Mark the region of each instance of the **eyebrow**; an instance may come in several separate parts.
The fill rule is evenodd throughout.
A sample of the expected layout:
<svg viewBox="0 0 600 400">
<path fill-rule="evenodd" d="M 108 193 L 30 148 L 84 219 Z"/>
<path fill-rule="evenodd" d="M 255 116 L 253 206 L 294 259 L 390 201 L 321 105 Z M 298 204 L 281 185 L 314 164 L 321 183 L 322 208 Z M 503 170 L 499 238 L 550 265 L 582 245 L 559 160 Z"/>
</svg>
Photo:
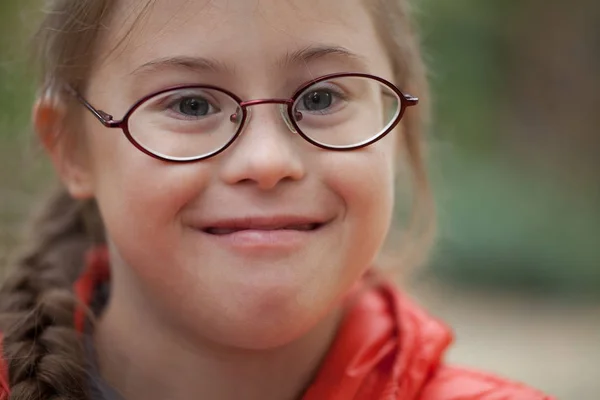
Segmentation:
<svg viewBox="0 0 600 400">
<path fill-rule="evenodd" d="M 300 64 L 302 65 L 307 64 L 312 61 L 333 56 L 351 61 L 357 64 L 364 69 L 368 69 L 368 63 L 366 58 L 351 51 L 345 47 L 337 46 L 324 46 L 309 46 L 291 53 L 286 54 L 279 63 L 280 66 L 287 67 L 291 65 Z"/>
<path fill-rule="evenodd" d="M 232 68 L 225 64 L 217 60 L 203 57 L 197 57 L 178 56 L 174 57 L 168 57 L 156 59 L 146 63 L 135 69 L 130 75 L 138 75 L 147 73 L 162 69 L 171 67 L 188 69 L 194 71 L 218 72 L 223 71 L 232 72 Z"/>
<path fill-rule="evenodd" d="M 361 68 L 368 70 L 368 63 L 366 58 L 355 53 L 346 48 L 339 46 L 326 46 L 309 46 L 304 48 L 287 54 L 278 61 L 277 65 L 284 68 L 294 65 L 304 65 L 316 60 L 333 56 L 351 61 Z M 179 68 L 183 68 L 194 71 L 219 72 L 228 72 L 233 74 L 234 68 L 224 63 L 214 59 L 202 57 L 175 56 L 156 59 L 146 63 L 135 69 L 130 75 L 139 75 L 170 67 Z"/>
</svg>

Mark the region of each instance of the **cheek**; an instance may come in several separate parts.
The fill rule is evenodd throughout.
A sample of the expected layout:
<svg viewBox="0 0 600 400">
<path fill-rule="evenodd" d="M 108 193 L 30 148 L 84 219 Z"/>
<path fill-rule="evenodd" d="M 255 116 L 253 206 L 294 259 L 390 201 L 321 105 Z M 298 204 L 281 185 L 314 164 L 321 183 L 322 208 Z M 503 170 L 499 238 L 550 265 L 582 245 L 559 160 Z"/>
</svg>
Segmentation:
<svg viewBox="0 0 600 400">
<path fill-rule="evenodd" d="M 369 147 L 358 151 L 346 153 L 330 153 L 323 170 L 328 171 L 325 177 L 328 186 L 341 198 L 345 206 L 345 212 L 344 219 L 346 240 L 350 247 L 348 252 L 350 264 L 355 260 L 365 263 L 370 263 L 381 247 L 389 229 L 391 220 L 394 202 L 394 184 L 395 140 L 391 135 L 381 141 Z"/>
<path fill-rule="evenodd" d="M 393 202 L 395 162 L 395 140 L 391 135 L 377 143 L 361 150 L 345 153 L 332 153 L 329 165 L 323 170 L 328 171 L 326 177 L 328 184 L 339 194 L 346 204 L 349 213 L 352 218 L 358 217 L 363 218 L 368 215 L 388 214 Z"/>
<path fill-rule="evenodd" d="M 92 140 L 92 177 L 95 194 L 109 235 L 120 249 L 126 259 L 136 257 L 135 251 L 142 250 L 139 243 L 160 248 L 171 248 L 176 245 L 180 231 L 179 214 L 182 208 L 194 201 L 209 183 L 212 171 L 210 163 L 198 164 L 178 164 L 166 163 L 148 156 L 137 149 L 119 132 L 108 132 L 120 135 L 96 135 Z"/>
</svg>

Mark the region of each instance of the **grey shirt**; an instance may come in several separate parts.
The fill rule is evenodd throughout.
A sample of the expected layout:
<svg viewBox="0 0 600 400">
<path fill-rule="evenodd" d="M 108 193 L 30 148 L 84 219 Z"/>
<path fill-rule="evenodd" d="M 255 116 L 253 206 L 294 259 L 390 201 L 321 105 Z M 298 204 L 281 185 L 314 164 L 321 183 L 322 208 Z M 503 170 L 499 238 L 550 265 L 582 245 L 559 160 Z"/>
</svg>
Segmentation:
<svg viewBox="0 0 600 400">
<path fill-rule="evenodd" d="M 102 378 L 98 368 L 96 354 L 93 345 L 92 336 L 86 335 L 85 339 L 85 344 L 87 363 L 88 382 L 90 394 L 90 400 L 126 400 Z"/>
<path fill-rule="evenodd" d="M 91 333 L 91 328 L 88 324 L 84 338 L 84 347 L 86 354 L 86 367 L 88 375 L 88 382 L 90 394 L 90 400 L 125 400 L 122 396 L 105 381 L 102 377 L 99 370 L 97 360 L 97 355 L 95 350 Z M 98 286 L 95 290 L 90 307 L 95 315 L 100 315 L 106 304 L 110 293 L 110 283 L 105 283 Z"/>
</svg>

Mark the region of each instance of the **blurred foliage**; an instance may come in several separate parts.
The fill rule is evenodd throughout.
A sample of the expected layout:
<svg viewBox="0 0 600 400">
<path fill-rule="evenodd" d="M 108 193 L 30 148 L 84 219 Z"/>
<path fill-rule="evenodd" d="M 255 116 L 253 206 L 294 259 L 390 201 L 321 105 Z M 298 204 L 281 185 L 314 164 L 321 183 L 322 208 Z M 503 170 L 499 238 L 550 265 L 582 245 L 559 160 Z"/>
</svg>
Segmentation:
<svg viewBox="0 0 600 400">
<path fill-rule="evenodd" d="M 29 50 L 29 39 L 30 29 L 33 25 L 31 18 L 34 14 L 26 11 L 25 5 L 32 1 L 23 1 L 3 0 L 0 4 L 0 111 L 0 140 L 11 141 L 21 137 L 20 133 L 29 126 L 29 112 L 31 100 L 34 92 L 34 85 L 32 80 L 33 72 Z M 2 146 L 4 150 L 9 146 Z"/>
<path fill-rule="evenodd" d="M 21 227 L 35 204 L 40 193 L 50 179 L 48 163 L 39 150 L 34 146 L 30 129 L 30 111 L 35 88 L 35 67 L 32 63 L 29 50 L 31 33 L 40 14 L 32 5 L 35 0 L 1 0 L 0 5 L 0 266 L 19 240 Z"/>
<path fill-rule="evenodd" d="M 597 18 L 600 8 L 595 0 L 578 0 L 572 3 L 542 0 L 515 0 L 488 2 L 477 0 L 416 0 L 433 85 L 435 116 L 431 138 L 431 169 L 438 202 L 440 225 L 439 241 L 429 271 L 449 281 L 503 288 L 509 287 L 558 293 L 600 292 L 600 164 L 597 155 L 599 121 L 596 102 L 600 52 Z M 27 3 L 36 4 L 33 0 L 3 0 L 0 4 L 0 199 L 0 224 L 9 232 L 22 219 L 49 175 L 46 166 L 34 152 L 27 152 L 29 111 L 34 90 L 32 69 L 26 51 L 29 31 L 38 15 Z M 577 104 L 579 88 L 590 89 L 585 103 Z M 12 242 L 12 235 L 4 233 L 0 242 Z M 572 96 L 567 103 L 561 94 L 566 90 Z"/>
</svg>

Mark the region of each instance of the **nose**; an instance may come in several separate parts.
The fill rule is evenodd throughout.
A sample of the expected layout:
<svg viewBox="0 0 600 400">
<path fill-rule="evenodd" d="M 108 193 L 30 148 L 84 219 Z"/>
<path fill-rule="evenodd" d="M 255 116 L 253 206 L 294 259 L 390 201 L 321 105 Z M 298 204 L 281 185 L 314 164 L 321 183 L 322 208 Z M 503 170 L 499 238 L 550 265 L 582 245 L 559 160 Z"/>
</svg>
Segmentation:
<svg viewBox="0 0 600 400">
<path fill-rule="evenodd" d="M 298 142 L 303 140 L 290 129 L 284 107 L 278 107 L 281 114 L 276 116 L 273 105 L 265 105 L 253 111 L 249 108 L 245 126 L 240 136 L 228 151 L 223 154 L 224 159 L 221 170 L 221 177 L 227 184 L 252 183 L 262 190 L 269 190 L 274 188 L 283 181 L 297 181 L 302 179 L 306 173 L 305 167 L 300 153 L 301 149 Z"/>
</svg>

